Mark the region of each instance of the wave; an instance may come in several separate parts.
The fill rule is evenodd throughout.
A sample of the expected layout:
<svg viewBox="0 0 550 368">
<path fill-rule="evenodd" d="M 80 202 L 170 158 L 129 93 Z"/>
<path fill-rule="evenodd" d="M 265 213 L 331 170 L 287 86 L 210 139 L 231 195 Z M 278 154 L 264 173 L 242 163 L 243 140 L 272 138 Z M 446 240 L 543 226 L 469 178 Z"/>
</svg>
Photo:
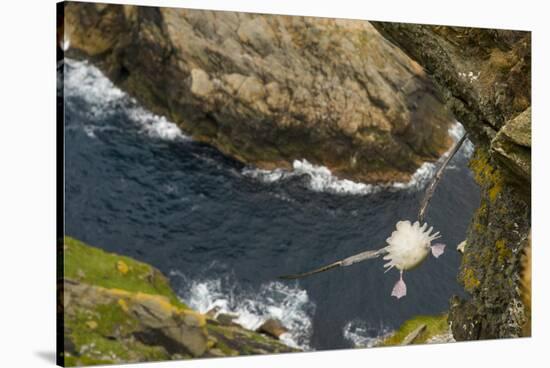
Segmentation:
<svg viewBox="0 0 550 368">
<path fill-rule="evenodd" d="M 140 106 L 136 101 L 117 87 L 96 67 L 85 60 L 81 61 L 65 57 L 64 90 L 66 98 L 75 97 L 83 100 L 87 105 L 87 112 L 100 122 L 117 113 L 123 113 L 138 126 L 141 132 L 155 138 L 166 140 L 190 140 L 191 138 L 182 133 L 179 127 L 164 116 L 156 115 Z M 246 166 L 240 173 L 268 184 L 286 180 L 296 177 L 307 177 L 306 187 L 312 191 L 344 195 L 366 195 L 378 192 L 382 190 L 421 190 L 433 176 L 439 163 L 446 157 L 447 153 L 434 163 L 423 163 L 416 171 L 408 182 L 398 182 L 382 185 L 375 185 L 338 178 L 325 166 L 313 164 L 304 159 L 294 161 L 292 170 L 281 169 L 265 170 Z M 98 125 L 87 125 L 82 127 L 89 138 L 96 138 L 95 131 L 109 131 L 114 129 Z M 449 134 L 456 142 L 464 133 L 464 128 L 458 121 L 449 128 Z M 468 158 L 472 155 L 474 148 L 472 143 L 468 139 L 464 144 L 459 154 Z"/>
<path fill-rule="evenodd" d="M 390 329 L 381 325 L 376 327 L 367 325 L 364 321 L 358 320 L 354 320 L 347 323 L 346 324 L 343 329 L 343 337 L 350 342 L 354 348 L 369 348 L 376 345 L 388 337 L 391 333 Z"/>
<path fill-rule="evenodd" d="M 302 160 L 294 160 L 292 170 L 279 169 L 267 170 L 247 167 L 242 170 L 243 175 L 257 179 L 265 183 L 272 183 L 278 181 L 283 181 L 295 177 L 308 176 L 309 180 L 307 184 L 308 188 L 314 191 L 321 192 L 327 192 L 337 194 L 366 194 L 371 193 L 378 188 L 374 185 L 354 182 L 346 179 L 340 179 L 333 175 L 327 167 L 314 165 L 304 159 Z"/>
<path fill-rule="evenodd" d="M 155 138 L 168 140 L 183 139 L 189 139 L 179 128 L 176 124 L 167 120 L 164 116 L 156 115 L 137 104 L 136 100 L 132 98 L 113 84 L 99 69 L 88 62 L 65 58 L 64 85 L 64 93 L 66 98 L 77 98 L 82 100 L 87 104 L 86 111 L 99 122 L 117 113 L 125 113 L 129 119 L 137 125 L 141 132 Z M 87 135 L 91 138 L 95 138 L 94 130 L 110 130 L 110 128 L 88 125 L 83 127 Z"/>
<path fill-rule="evenodd" d="M 304 159 L 302 160 L 294 160 L 292 170 L 280 169 L 268 170 L 246 167 L 240 172 L 245 176 L 250 177 L 265 183 L 269 184 L 280 181 L 285 181 L 291 178 L 298 177 L 307 177 L 306 187 L 312 191 L 343 195 L 364 195 L 376 193 L 385 190 L 420 189 L 426 185 L 434 174 L 437 167 L 436 163 L 424 163 L 419 167 L 408 182 L 396 182 L 389 184 L 382 184 L 378 185 L 356 182 L 346 179 L 341 179 L 334 175 L 327 167 L 320 165 L 314 165 Z"/>
<path fill-rule="evenodd" d="M 279 168 L 272 170 L 267 170 L 250 167 L 246 167 L 240 172 L 245 176 L 255 179 L 268 184 L 283 181 L 296 177 L 304 177 L 309 178 L 305 185 L 309 189 L 318 192 L 325 192 L 334 194 L 355 195 L 365 195 L 375 193 L 384 190 L 420 190 L 427 185 L 435 173 L 438 167 L 451 151 L 449 150 L 444 154 L 435 163 L 425 162 L 417 169 L 408 182 L 396 182 L 388 184 L 373 185 L 339 178 L 332 173 L 329 168 L 321 165 L 314 165 L 304 159 L 300 160 L 294 160 L 292 170 L 288 170 Z M 465 132 L 464 128 L 459 122 L 455 122 L 449 129 L 449 135 L 455 143 L 460 139 Z M 474 147 L 470 140 L 466 140 L 458 154 L 466 158 L 471 157 Z"/>
<path fill-rule="evenodd" d="M 273 318 L 280 320 L 289 332 L 280 336 L 280 340 L 288 346 L 302 349 L 307 351 L 312 349 L 310 345 L 310 339 L 313 331 L 312 326 L 312 317 L 316 306 L 309 298 L 306 290 L 299 288 L 298 284 L 288 285 L 278 282 L 267 282 L 256 288 L 245 289 L 229 279 L 217 279 L 189 280 L 184 275 L 177 271 L 172 271 L 169 275 L 184 278 L 184 286 L 178 293 L 189 306 L 201 313 L 205 313 L 216 307 L 217 314 L 222 313 L 234 314 L 239 316 L 233 321 L 248 329 L 255 330 L 268 319 Z"/>
</svg>

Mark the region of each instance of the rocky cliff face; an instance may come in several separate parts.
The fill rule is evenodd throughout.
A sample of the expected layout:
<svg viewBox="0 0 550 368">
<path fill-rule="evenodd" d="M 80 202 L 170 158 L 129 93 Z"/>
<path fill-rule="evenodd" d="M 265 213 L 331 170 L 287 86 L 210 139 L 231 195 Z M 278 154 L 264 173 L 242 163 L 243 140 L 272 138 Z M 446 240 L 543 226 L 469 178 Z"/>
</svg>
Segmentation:
<svg viewBox="0 0 550 368">
<path fill-rule="evenodd" d="M 215 357 L 273 353 L 297 351 L 268 336 L 245 329 L 239 325 L 196 312 L 180 301 L 169 285 L 168 280 L 155 268 L 127 257 L 105 252 L 66 236 L 64 242 L 64 278 L 59 290 L 62 294 L 59 300 L 63 318 L 64 347 L 61 360 L 67 366 L 128 363 L 201 357 Z"/>
<path fill-rule="evenodd" d="M 523 336 L 530 322 L 530 296 L 521 295 L 520 290 L 531 290 L 524 283 L 530 283 L 530 275 L 522 274 L 522 255 L 527 244 L 531 226 L 531 196 L 530 192 L 531 176 L 530 160 L 531 156 L 531 73 L 530 68 L 531 36 L 528 32 L 373 22 L 375 27 L 422 65 L 432 75 L 448 106 L 463 124 L 477 148 L 470 165 L 482 190 L 481 204 L 469 227 L 459 279 L 470 296 L 465 300 L 453 297 L 449 318 L 455 340 L 466 340 Z"/>
<path fill-rule="evenodd" d="M 310 162 L 327 166 L 338 176 L 372 182 L 407 181 L 422 162 L 436 160 L 451 144 L 447 132 L 451 118 L 434 95 L 432 86 L 421 67 L 381 36 L 368 22 L 360 21 L 162 8 L 76 3 L 67 3 L 65 11 L 65 36 L 70 42 L 70 56 L 88 58 L 101 67 L 116 83 L 154 112 L 165 115 L 198 140 L 212 144 L 223 152 L 239 160 L 262 168 L 291 167 L 293 160 L 305 158 Z"/>
</svg>

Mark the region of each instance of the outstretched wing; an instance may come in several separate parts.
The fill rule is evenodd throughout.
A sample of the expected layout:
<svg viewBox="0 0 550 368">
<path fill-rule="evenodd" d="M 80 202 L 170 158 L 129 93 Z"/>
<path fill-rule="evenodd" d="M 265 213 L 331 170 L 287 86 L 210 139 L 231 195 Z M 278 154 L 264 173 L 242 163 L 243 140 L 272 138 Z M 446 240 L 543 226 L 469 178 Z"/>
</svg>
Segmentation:
<svg viewBox="0 0 550 368">
<path fill-rule="evenodd" d="M 354 255 L 319 268 L 314 270 L 298 274 L 286 275 L 278 277 L 281 279 L 296 279 L 306 277 L 315 274 L 323 272 L 337 267 L 343 267 L 347 266 L 370 259 L 374 259 L 387 252 L 386 247 L 380 249 L 362 252 L 358 254 Z"/>
</svg>

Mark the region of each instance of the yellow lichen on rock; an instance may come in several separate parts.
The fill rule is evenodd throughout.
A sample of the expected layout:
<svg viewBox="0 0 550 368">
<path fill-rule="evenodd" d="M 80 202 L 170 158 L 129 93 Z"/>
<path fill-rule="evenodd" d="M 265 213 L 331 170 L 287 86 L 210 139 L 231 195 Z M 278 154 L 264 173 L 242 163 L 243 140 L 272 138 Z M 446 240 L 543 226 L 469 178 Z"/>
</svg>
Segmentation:
<svg viewBox="0 0 550 368">
<path fill-rule="evenodd" d="M 477 150 L 474 156 L 471 160 L 469 164 L 474 174 L 476 180 L 480 186 L 487 188 L 490 201 L 493 202 L 497 199 L 497 196 L 501 193 L 503 186 L 503 178 L 502 173 L 489 162 L 489 156 L 481 150 Z"/>
<path fill-rule="evenodd" d="M 498 195 L 502 190 L 502 186 L 500 182 L 499 182 L 497 183 L 496 183 L 490 188 L 488 192 L 490 200 L 493 202 L 495 201 Z"/>
<path fill-rule="evenodd" d="M 65 271 L 63 287 L 63 303 L 65 322 L 65 339 L 70 342 L 63 353 L 65 366 L 74 366 L 182 359 L 197 357 L 223 356 L 296 351 L 280 342 L 236 325 L 224 326 L 206 320 L 206 316 L 190 309 L 177 296 L 170 286 L 167 278 L 151 266 L 127 257 L 97 249 L 69 237 L 65 237 Z"/>
<path fill-rule="evenodd" d="M 124 312 L 128 312 L 129 308 L 128 309 L 128 305 L 124 299 L 120 298 L 117 303 L 119 303 L 118 304 Z"/>
<path fill-rule="evenodd" d="M 116 267 L 118 271 L 119 272 L 124 275 L 128 273 L 129 269 L 128 265 L 124 262 L 124 261 L 120 260 L 116 262 Z"/>
<path fill-rule="evenodd" d="M 96 321 L 90 320 L 92 321 L 87 321 L 86 324 L 88 327 L 89 328 L 93 330 L 97 328 L 98 327 L 98 323 Z"/>
<path fill-rule="evenodd" d="M 471 292 L 477 288 L 480 284 L 480 282 L 476 277 L 474 271 L 471 269 L 467 269 L 464 271 L 464 275 L 463 280 L 465 289 L 469 292 Z"/>
</svg>

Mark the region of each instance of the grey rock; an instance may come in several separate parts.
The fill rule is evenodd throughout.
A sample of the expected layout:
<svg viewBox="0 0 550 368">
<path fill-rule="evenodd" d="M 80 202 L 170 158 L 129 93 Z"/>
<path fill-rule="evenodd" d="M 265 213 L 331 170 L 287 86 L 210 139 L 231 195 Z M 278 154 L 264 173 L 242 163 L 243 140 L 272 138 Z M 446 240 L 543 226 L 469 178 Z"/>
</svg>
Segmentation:
<svg viewBox="0 0 550 368">
<path fill-rule="evenodd" d="M 225 325 L 230 325 L 234 324 L 234 320 L 238 318 L 238 315 L 231 314 L 225 313 L 221 313 L 217 315 L 216 319 L 220 324 Z"/>
<path fill-rule="evenodd" d="M 524 180 L 530 182 L 531 180 L 531 109 L 530 107 L 516 117 L 507 122 L 499 131 L 491 143 L 491 149 L 494 155 L 506 166 Z"/>
</svg>

